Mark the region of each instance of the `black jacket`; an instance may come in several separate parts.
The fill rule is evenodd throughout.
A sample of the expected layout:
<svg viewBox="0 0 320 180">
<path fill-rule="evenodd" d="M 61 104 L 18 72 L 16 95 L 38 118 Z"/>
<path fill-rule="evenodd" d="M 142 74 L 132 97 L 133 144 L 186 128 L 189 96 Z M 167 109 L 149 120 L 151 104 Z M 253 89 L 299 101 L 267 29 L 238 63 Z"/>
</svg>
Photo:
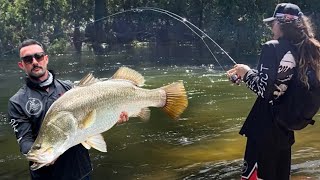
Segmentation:
<svg viewBox="0 0 320 180">
<path fill-rule="evenodd" d="M 35 140 L 37 136 L 46 112 L 55 100 L 56 100 L 68 90 L 72 88 L 71 83 L 55 79 L 53 81 L 49 86 L 49 92 L 33 83 L 27 77 L 26 83 L 15 95 L 10 98 L 8 105 L 8 112 L 10 124 L 14 131 L 22 153 L 23 154 L 27 154 Z M 80 179 L 89 174 L 92 170 L 91 163 L 88 151 L 80 144 L 69 149 L 57 159 L 53 165 L 43 167 L 35 171 L 30 171 L 32 179 L 66 179 L 71 180 L 76 179 Z"/>
<path fill-rule="evenodd" d="M 297 52 L 296 48 L 288 40 L 280 39 L 269 41 L 263 45 L 262 50 L 257 68 L 257 70 L 251 70 L 245 75 L 244 80 L 248 88 L 255 92 L 258 96 L 243 126 L 240 131 L 240 134 L 255 139 L 260 142 L 273 141 L 280 146 L 289 147 L 294 143 L 294 135 L 293 131 L 283 130 L 274 120 L 272 109 L 272 105 L 277 101 L 280 96 L 284 94 L 293 75 L 296 66 Z"/>
</svg>

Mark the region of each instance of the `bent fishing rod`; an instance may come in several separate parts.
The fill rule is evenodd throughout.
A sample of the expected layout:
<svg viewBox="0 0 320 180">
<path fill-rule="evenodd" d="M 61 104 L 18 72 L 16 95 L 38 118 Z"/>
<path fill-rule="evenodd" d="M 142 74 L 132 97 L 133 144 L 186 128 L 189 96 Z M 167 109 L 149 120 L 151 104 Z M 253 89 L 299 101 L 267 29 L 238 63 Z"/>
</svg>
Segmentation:
<svg viewBox="0 0 320 180">
<path fill-rule="evenodd" d="M 206 47 L 209 51 L 212 56 L 218 64 L 222 69 L 223 71 L 227 72 L 227 71 L 221 64 L 218 60 L 217 58 L 212 51 L 209 46 L 204 39 L 207 38 L 212 42 L 231 60 L 234 65 L 237 64 L 235 60 L 215 41 L 208 35 L 202 30 L 186 19 L 172 12 L 160 8 L 150 7 L 138 7 L 127 11 L 141 12 L 145 10 L 148 11 L 148 10 L 164 14 L 182 23 L 187 27 L 202 40 Z M 232 83 L 237 83 L 237 82 L 241 77 L 235 74 L 230 77 L 230 81 L 234 82 Z M 195 29 L 201 33 L 203 35 L 201 35 L 195 31 Z"/>
<path fill-rule="evenodd" d="M 160 8 L 150 7 L 138 7 L 136 8 L 135 8 L 118 12 L 115 13 L 101 18 L 91 22 L 87 24 L 87 25 L 95 23 L 117 15 L 125 13 L 130 12 L 140 13 L 144 11 L 151 11 L 159 13 L 164 14 L 182 23 L 189 29 L 197 36 L 198 36 L 205 45 L 208 50 L 214 59 L 217 63 L 222 69 L 222 70 L 226 72 L 227 71 L 221 64 L 217 58 L 214 54 L 205 40 L 205 38 L 207 38 L 219 48 L 228 58 L 233 64 L 237 64 L 235 60 L 215 41 L 208 35 L 202 30 L 192 23 L 185 18 L 182 17 L 172 12 Z M 230 76 L 230 80 L 234 83 L 236 83 L 240 78 L 237 74 Z M 76 27 L 74 27 L 74 29 L 78 29 L 82 27 L 80 26 Z M 7 52 L 3 53 L 4 54 L 14 50 L 16 48 L 13 48 L 13 49 Z"/>
</svg>

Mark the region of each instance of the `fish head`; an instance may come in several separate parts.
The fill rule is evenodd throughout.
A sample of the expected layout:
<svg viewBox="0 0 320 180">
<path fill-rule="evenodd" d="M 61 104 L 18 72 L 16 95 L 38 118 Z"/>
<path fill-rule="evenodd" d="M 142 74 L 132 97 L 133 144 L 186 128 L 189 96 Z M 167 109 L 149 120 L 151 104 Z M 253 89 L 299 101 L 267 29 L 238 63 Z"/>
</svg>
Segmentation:
<svg viewBox="0 0 320 180">
<path fill-rule="evenodd" d="M 75 125 L 74 116 L 69 113 L 64 112 L 62 113 L 58 113 L 51 115 L 46 116 L 44 121 L 49 123 L 43 123 L 38 135 L 33 145 L 30 150 L 27 154 L 27 159 L 35 163 L 30 167 L 32 171 L 47 165 L 51 164 L 53 162 L 62 154 L 68 149 L 73 146 L 71 142 L 70 142 L 75 131 Z M 49 117 L 51 120 L 46 121 Z"/>
</svg>

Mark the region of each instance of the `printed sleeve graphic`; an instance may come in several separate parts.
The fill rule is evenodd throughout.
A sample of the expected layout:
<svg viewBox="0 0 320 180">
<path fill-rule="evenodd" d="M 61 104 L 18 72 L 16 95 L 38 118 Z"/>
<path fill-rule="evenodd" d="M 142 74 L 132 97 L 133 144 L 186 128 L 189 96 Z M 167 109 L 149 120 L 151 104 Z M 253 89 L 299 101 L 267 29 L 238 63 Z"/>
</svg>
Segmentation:
<svg viewBox="0 0 320 180">
<path fill-rule="evenodd" d="M 254 71 L 249 75 L 247 75 L 247 79 L 246 82 L 247 86 L 259 96 L 263 97 L 264 99 L 264 94 L 266 90 L 266 88 L 268 84 L 267 82 L 269 77 L 268 74 L 268 72 L 269 68 L 263 66 L 263 64 L 260 64 L 260 68 L 258 72 L 254 72 Z"/>
<path fill-rule="evenodd" d="M 288 84 L 293 75 L 295 65 L 296 67 L 295 59 L 291 52 L 291 51 L 284 52 L 283 58 L 279 58 L 279 54 L 277 57 L 275 46 L 267 43 L 263 47 L 261 54 L 259 63 L 256 70 L 249 70 L 245 77 L 244 76 L 244 81 L 248 87 L 250 89 L 254 92 L 259 96 L 263 98 L 267 99 L 271 101 L 275 99 L 284 94 L 288 87 Z"/>
</svg>

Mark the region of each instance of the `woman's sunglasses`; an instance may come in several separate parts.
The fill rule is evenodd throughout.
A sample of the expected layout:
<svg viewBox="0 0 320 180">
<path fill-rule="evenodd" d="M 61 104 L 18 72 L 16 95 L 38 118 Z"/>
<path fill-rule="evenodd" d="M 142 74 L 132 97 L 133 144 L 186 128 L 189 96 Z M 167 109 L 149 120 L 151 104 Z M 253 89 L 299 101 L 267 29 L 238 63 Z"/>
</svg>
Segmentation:
<svg viewBox="0 0 320 180">
<path fill-rule="evenodd" d="M 43 52 L 39 52 L 41 53 L 37 53 L 30 55 L 29 55 L 22 57 L 21 58 L 25 64 L 31 64 L 33 62 L 33 58 L 35 58 L 38 62 L 43 60 L 43 58 L 45 55 L 45 53 Z"/>
</svg>

